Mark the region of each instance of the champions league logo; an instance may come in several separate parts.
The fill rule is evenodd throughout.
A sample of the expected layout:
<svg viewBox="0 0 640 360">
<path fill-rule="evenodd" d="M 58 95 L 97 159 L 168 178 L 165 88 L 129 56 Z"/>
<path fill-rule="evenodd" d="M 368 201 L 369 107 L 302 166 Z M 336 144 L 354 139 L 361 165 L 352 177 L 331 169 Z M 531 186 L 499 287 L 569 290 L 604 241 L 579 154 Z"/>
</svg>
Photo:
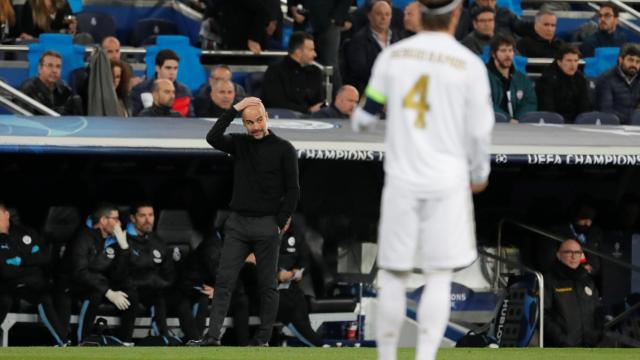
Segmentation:
<svg viewBox="0 0 640 360">
<path fill-rule="evenodd" d="M 505 164 L 508 162 L 508 158 L 507 155 L 503 154 L 496 154 L 495 157 L 495 163 L 498 164 Z"/>
</svg>

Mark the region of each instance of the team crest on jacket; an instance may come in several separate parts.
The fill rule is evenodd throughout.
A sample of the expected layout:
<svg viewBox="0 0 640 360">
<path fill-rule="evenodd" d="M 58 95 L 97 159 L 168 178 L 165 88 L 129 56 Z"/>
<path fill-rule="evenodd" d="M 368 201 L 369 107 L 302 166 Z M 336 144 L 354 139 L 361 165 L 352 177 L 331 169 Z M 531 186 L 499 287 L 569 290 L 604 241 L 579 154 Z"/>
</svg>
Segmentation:
<svg viewBox="0 0 640 360">
<path fill-rule="evenodd" d="M 153 261 L 158 264 L 162 262 L 161 254 L 159 250 L 155 249 L 154 249 L 152 253 L 154 258 Z"/>
<path fill-rule="evenodd" d="M 179 262 L 181 259 L 181 252 L 179 248 L 178 247 L 174 247 L 172 257 L 173 255 L 173 259 L 175 262 Z"/>
<path fill-rule="evenodd" d="M 584 290 L 586 294 L 586 295 L 591 296 L 592 296 L 593 292 L 591 288 L 589 286 L 585 286 Z"/>
<path fill-rule="evenodd" d="M 115 251 L 112 247 L 108 247 L 106 250 L 107 257 L 110 259 L 113 259 L 115 256 Z"/>
<path fill-rule="evenodd" d="M 522 100 L 522 99 L 524 96 L 523 90 L 519 90 L 516 92 L 516 96 L 518 100 Z"/>
<path fill-rule="evenodd" d="M 294 246 L 296 242 L 295 238 L 293 237 L 289 237 L 288 240 L 288 245 L 290 246 Z"/>
<path fill-rule="evenodd" d="M 24 235 L 22 239 L 22 242 L 26 245 L 30 245 L 32 242 L 32 238 L 28 235 Z"/>
</svg>

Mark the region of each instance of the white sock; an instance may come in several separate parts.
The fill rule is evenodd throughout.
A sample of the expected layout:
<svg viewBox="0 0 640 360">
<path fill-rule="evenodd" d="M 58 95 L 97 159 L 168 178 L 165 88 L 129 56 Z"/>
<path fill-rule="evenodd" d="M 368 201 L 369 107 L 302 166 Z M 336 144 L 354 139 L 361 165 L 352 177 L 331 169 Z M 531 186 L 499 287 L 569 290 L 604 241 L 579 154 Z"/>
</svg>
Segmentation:
<svg viewBox="0 0 640 360">
<path fill-rule="evenodd" d="M 418 321 L 419 325 L 417 346 L 416 351 L 416 360 L 435 360 L 437 351 L 444 335 L 449 318 L 450 312 L 450 293 L 452 276 L 452 272 L 448 271 L 436 272 L 425 273 L 425 288 L 420 301 L 418 312 Z"/>
<path fill-rule="evenodd" d="M 400 332 L 405 317 L 406 307 L 406 288 L 409 275 L 409 272 L 392 272 L 381 269 L 378 273 L 378 293 L 377 297 L 378 301 L 376 317 L 376 336 L 378 356 L 378 360 L 396 360 L 397 356 L 397 349 Z"/>
</svg>

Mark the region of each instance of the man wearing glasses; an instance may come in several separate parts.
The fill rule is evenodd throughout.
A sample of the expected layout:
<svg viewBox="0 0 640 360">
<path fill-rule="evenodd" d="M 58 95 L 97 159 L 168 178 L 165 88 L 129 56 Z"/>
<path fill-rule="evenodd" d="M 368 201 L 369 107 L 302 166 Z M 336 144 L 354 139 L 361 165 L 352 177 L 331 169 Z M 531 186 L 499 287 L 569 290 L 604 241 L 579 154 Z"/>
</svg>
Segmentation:
<svg viewBox="0 0 640 360">
<path fill-rule="evenodd" d="M 580 47 L 583 57 L 589 57 L 593 56 L 596 48 L 601 47 L 620 47 L 626 42 L 626 38 L 622 31 L 617 28 L 619 17 L 619 10 L 617 6 L 612 3 L 606 3 L 601 5 L 596 14 L 598 21 L 598 31 L 584 39 L 583 43 Z"/>
<path fill-rule="evenodd" d="M 592 278 L 582 265 L 583 251 L 579 242 L 573 239 L 569 239 L 562 242 L 556 253 L 556 259 L 550 272 L 545 274 L 544 313 L 544 325 L 545 345 L 553 347 L 595 347 L 601 341 L 603 333 L 603 320 L 600 308 L 599 294 Z"/>
</svg>

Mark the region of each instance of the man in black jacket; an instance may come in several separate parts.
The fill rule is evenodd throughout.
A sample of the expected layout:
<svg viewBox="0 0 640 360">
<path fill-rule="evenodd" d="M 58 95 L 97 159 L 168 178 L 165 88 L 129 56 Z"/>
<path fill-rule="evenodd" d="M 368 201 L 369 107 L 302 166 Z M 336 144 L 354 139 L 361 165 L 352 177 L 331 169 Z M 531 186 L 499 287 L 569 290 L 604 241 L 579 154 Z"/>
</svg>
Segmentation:
<svg viewBox="0 0 640 360">
<path fill-rule="evenodd" d="M 15 300 L 24 299 L 37 306 L 37 310 L 39 317 L 54 338 L 58 346 L 68 346 L 68 342 L 65 327 L 60 321 L 54 308 L 50 294 L 50 284 L 47 269 L 50 264 L 50 254 L 48 245 L 44 243 L 44 239 L 30 229 L 11 223 L 10 214 L 4 203 L 0 202 L 0 324 L 4 321 Z"/>
<path fill-rule="evenodd" d="M 617 65 L 600 76 L 597 81 L 596 88 L 596 107 L 600 111 L 616 114 L 619 117 L 622 124 L 629 124 L 632 114 L 637 108 L 640 102 L 640 79 L 637 74 L 640 69 L 640 45 L 628 43 L 621 48 L 618 58 Z"/>
<path fill-rule="evenodd" d="M 469 34 L 460 42 L 465 46 L 478 55 L 482 55 L 484 47 L 489 47 L 491 38 L 493 37 L 495 30 L 495 10 L 489 7 L 474 7 L 474 8 L 471 14 L 474 31 Z"/>
<path fill-rule="evenodd" d="M 195 109 L 196 117 L 218 117 L 225 111 L 231 108 L 234 102 L 235 96 L 235 88 L 233 83 L 229 80 L 220 80 L 214 82 L 211 87 L 211 90 L 209 95 L 207 101 L 198 101 Z"/>
<path fill-rule="evenodd" d="M 231 154 L 234 158 L 234 182 L 232 198 L 230 205 L 232 212 L 225 224 L 225 238 L 216 279 L 216 292 L 210 318 L 210 324 L 207 336 L 201 341 L 190 342 L 190 345 L 219 345 L 223 321 L 229 307 L 230 297 L 240 270 L 249 254 L 255 253 L 260 295 L 260 312 L 261 324 L 251 343 L 257 346 L 265 346 L 270 338 L 278 307 L 278 292 L 276 286 L 276 272 L 278 257 L 280 235 L 287 231 L 299 197 L 297 154 L 292 145 L 268 129 L 268 117 L 260 99 L 248 96 L 222 115 L 206 136 L 208 143 L 218 150 Z M 224 132 L 240 112 L 247 134 L 233 133 L 225 136 Z"/>
<path fill-rule="evenodd" d="M 21 85 L 20 90 L 27 95 L 47 107 L 57 112 L 62 115 L 83 115 L 82 102 L 78 96 L 72 94 L 72 89 L 61 80 L 62 58 L 60 54 L 54 51 L 47 51 L 39 58 L 38 72 L 38 76 L 33 78 L 29 78 Z"/>
<path fill-rule="evenodd" d="M 82 301 L 78 324 L 77 341 L 79 345 L 91 332 L 98 307 L 107 300 L 115 305 L 122 315 L 119 335 L 120 339 L 127 342 L 131 341 L 136 313 L 137 299 L 135 292 L 130 287 L 128 276 L 129 245 L 124 232 L 120 227 L 120 222 L 117 208 L 112 205 L 107 204 L 98 206 L 91 217 L 91 227 L 82 229 L 72 246 L 71 253 L 73 265 L 73 280 L 72 293 L 77 294 Z"/>
<path fill-rule="evenodd" d="M 545 282 L 544 323 L 545 345 L 553 347 L 595 347 L 602 338 L 602 321 L 598 291 L 591 277 L 580 264 L 580 260 L 583 254 L 582 248 L 576 240 L 570 239 L 564 241 L 560 246 L 556 254 L 556 260 L 550 272 L 544 275 Z"/>
<path fill-rule="evenodd" d="M 326 107 L 310 115 L 310 118 L 320 118 L 343 119 L 349 119 L 359 100 L 359 94 L 356 88 L 350 85 L 344 85 L 339 89 L 334 102 L 328 107 Z"/>
<path fill-rule="evenodd" d="M 137 116 L 140 117 L 182 117 L 179 113 L 173 110 L 172 107 L 175 97 L 175 89 L 173 84 L 170 80 L 164 79 L 156 79 L 153 83 L 151 90 L 153 98 L 153 105 L 140 111 Z"/>
<path fill-rule="evenodd" d="M 295 32 L 290 36 L 288 55 L 280 62 L 269 66 L 264 77 L 262 92 L 262 97 L 266 107 L 281 108 L 289 109 L 303 113 L 310 113 L 319 110 L 325 99 L 322 83 L 322 71 L 312 64 L 316 56 L 314 41 L 312 36 L 303 32 Z"/>
<path fill-rule="evenodd" d="M 542 9 L 535 15 L 534 29 L 534 33 L 519 40 L 516 47 L 522 56 L 537 58 L 554 58 L 557 52 L 564 42 L 556 37 L 557 16 L 550 10 Z"/>
<path fill-rule="evenodd" d="M 576 116 L 580 113 L 590 111 L 591 107 L 588 94 L 588 84 L 586 78 L 578 69 L 580 54 L 577 48 L 571 45 L 564 45 L 559 51 L 555 57 L 555 61 L 545 69 L 542 75 L 538 80 L 536 88 L 539 110 L 559 113 L 563 116 L 566 123 L 573 123 Z"/>
</svg>

